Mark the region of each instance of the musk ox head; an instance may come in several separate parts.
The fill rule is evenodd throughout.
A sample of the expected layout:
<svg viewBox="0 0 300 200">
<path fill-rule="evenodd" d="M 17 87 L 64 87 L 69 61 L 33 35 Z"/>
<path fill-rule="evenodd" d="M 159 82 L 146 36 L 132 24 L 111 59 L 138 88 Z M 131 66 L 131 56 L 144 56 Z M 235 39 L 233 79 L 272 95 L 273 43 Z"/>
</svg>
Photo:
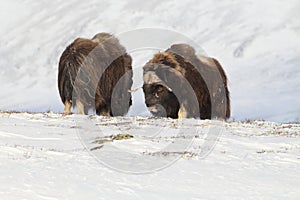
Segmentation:
<svg viewBox="0 0 300 200">
<path fill-rule="evenodd" d="M 156 64 L 150 62 L 144 66 L 144 82 L 143 89 L 145 97 L 145 102 L 148 109 L 154 116 L 176 118 L 197 117 L 195 113 L 198 111 L 198 103 L 197 98 L 192 88 L 189 83 L 182 74 L 185 70 L 178 71 L 170 66 L 159 63 L 154 63 Z M 162 55 L 158 55 L 159 57 Z"/>
<path fill-rule="evenodd" d="M 159 83 L 154 83 L 150 84 L 145 84 L 143 85 L 143 89 L 145 96 L 145 101 L 146 105 L 149 110 L 154 116 L 165 117 L 178 118 L 179 103 L 176 96 L 174 94 L 169 88 Z"/>
</svg>

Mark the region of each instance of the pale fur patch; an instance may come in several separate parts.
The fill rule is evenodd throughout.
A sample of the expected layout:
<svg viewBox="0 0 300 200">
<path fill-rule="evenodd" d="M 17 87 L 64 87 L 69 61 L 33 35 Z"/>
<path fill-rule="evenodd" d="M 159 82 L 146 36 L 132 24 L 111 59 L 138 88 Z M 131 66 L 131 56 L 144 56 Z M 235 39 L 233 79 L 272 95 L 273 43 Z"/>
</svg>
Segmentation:
<svg viewBox="0 0 300 200">
<path fill-rule="evenodd" d="M 92 41 L 97 43 L 99 44 L 103 42 L 108 39 L 114 37 L 110 34 L 106 33 L 99 33 L 95 35 L 92 39 Z"/>
<path fill-rule="evenodd" d="M 187 112 L 184 106 L 182 104 L 178 112 L 178 119 L 182 119 L 187 118 Z"/>
<path fill-rule="evenodd" d="M 71 114 L 71 110 L 70 112 L 71 108 L 72 105 L 70 101 L 66 100 L 65 104 L 64 113 L 65 114 Z"/>
<path fill-rule="evenodd" d="M 85 114 L 84 111 L 84 105 L 82 104 L 83 103 L 78 100 L 76 100 L 76 104 L 78 112 L 78 114 L 80 114 L 84 115 Z"/>
<path fill-rule="evenodd" d="M 212 58 L 201 55 L 198 55 L 198 58 L 200 61 L 208 66 L 212 67 L 216 67 L 216 65 L 213 59 Z"/>
<path fill-rule="evenodd" d="M 172 91 L 172 89 L 170 88 L 165 84 L 163 80 L 162 80 L 156 75 L 154 71 L 147 71 L 144 75 L 143 80 L 144 78 L 144 83 L 147 84 L 158 84 L 162 85 L 167 88 L 171 93 Z"/>
<path fill-rule="evenodd" d="M 147 107 L 150 112 L 158 113 L 156 112 L 158 112 L 158 108 L 157 110 L 156 106 L 149 106 L 151 107 Z"/>
</svg>

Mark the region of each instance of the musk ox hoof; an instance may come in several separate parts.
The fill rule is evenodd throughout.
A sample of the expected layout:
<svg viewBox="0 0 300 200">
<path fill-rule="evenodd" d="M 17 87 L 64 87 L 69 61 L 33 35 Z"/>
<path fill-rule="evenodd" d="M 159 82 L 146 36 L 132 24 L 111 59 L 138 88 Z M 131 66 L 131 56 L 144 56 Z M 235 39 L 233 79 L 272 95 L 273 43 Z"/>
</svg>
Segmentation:
<svg viewBox="0 0 300 200">
<path fill-rule="evenodd" d="M 72 113 L 73 112 L 65 111 L 62 113 L 65 115 L 71 115 Z"/>
<path fill-rule="evenodd" d="M 68 115 L 72 114 L 70 110 L 71 110 L 72 105 L 70 101 L 67 100 L 65 103 L 65 108 L 63 114 Z"/>
</svg>

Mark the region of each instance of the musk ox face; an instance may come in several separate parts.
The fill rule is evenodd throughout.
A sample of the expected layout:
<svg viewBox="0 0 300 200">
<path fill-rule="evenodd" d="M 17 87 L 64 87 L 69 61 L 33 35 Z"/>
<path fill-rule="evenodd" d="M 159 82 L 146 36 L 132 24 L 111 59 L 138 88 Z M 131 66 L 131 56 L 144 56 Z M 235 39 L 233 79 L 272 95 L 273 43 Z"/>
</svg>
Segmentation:
<svg viewBox="0 0 300 200">
<path fill-rule="evenodd" d="M 176 96 L 174 94 L 170 89 L 158 83 L 154 83 L 152 84 L 145 84 L 143 85 L 143 89 L 145 96 L 145 101 L 146 105 L 149 110 L 154 116 L 165 117 L 178 118 L 179 103 Z"/>
</svg>

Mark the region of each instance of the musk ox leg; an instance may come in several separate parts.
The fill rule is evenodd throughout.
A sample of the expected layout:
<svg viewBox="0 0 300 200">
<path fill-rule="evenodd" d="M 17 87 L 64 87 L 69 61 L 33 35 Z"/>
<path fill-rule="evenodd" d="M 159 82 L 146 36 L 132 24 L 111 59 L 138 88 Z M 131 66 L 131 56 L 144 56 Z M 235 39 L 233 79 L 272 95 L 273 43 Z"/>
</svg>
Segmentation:
<svg viewBox="0 0 300 200">
<path fill-rule="evenodd" d="M 181 106 L 178 112 L 178 119 L 188 118 L 187 117 L 188 114 L 184 106 Z"/>
<path fill-rule="evenodd" d="M 106 104 L 102 102 L 100 105 L 99 103 L 95 105 L 97 106 L 96 113 L 97 115 L 110 117 L 111 116 L 113 115 L 109 113 L 111 113 L 109 110 L 109 105 Z"/>
<path fill-rule="evenodd" d="M 68 100 L 67 99 L 65 103 L 64 114 L 70 115 L 68 114 L 71 114 L 71 110 L 70 112 L 72 104 L 70 104 L 72 103 Z"/>
<path fill-rule="evenodd" d="M 78 114 L 80 114 L 84 115 L 85 113 L 84 107 L 83 103 L 78 100 L 76 101 L 76 105 L 78 112 Z"/>
<path fill-rule="evenodd" d="M 110 111 L 109 113 L 107 110 L 100 110 L 102 111 L 97 111 L 97 114 L 101 116 L 111 117 Z"/>
<path fill-rule="evenodd" d="M 108 112 L 104 112 L 100 114 L 102 116 L 111 117 L 110 113 Z"/>
</svg>

